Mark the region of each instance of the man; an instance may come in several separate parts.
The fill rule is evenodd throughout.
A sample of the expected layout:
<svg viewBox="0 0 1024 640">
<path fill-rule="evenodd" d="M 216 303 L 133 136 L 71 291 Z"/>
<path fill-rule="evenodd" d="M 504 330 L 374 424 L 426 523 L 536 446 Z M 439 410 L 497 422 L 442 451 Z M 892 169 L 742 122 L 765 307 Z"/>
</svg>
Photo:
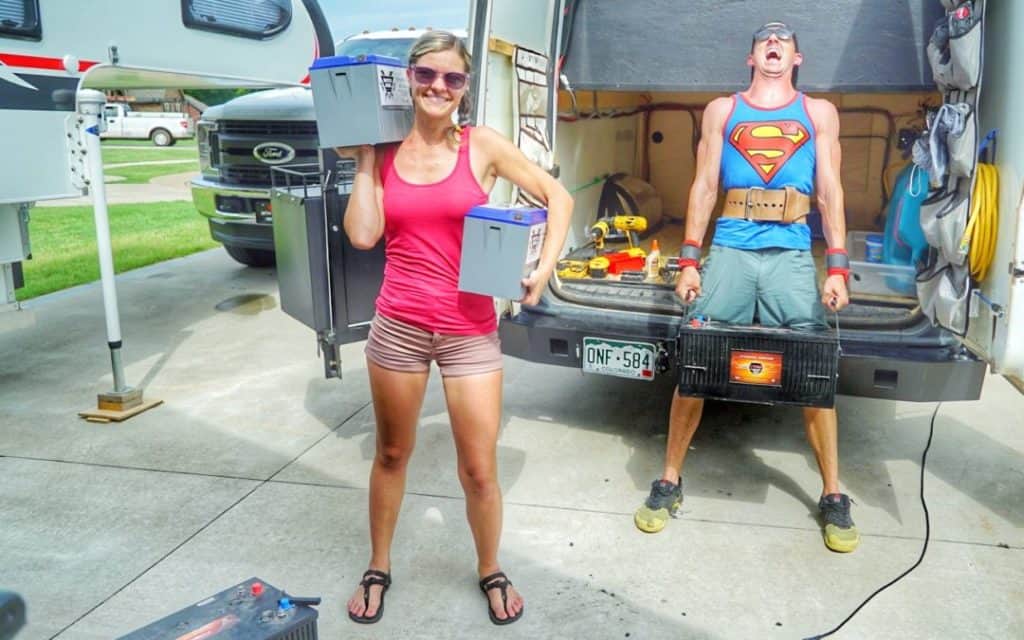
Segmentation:
<svg viewBox="0 0 1024 640">
<path fill-rule="evenodd" d="M 694 302 L 689 315 L 735 324 L 771 326 L 811 329 L 827 329 L 823 305 L 837 312 L 848 303 L 843 192 L 840 181 L 839 117 L 836 108 L 829 102 L 804 96 L 794 86 L 802 59 L 794 31 L 782 22 L 771 22 L 756 30 L 747 63 L 751 68 L 751 84 L 745 92 L 711 101 L 703 113 L 695 179 L 690 192 L 677 293 L 685 303 Z M 838 477 L 837 424 L 835 408 L 805 408 L 803 412 L 807 435 L 824 483 L 819 504 L 827 547 L 837 552 L 851 552 L 859 545 L 859 535 L 850 515 L 850 499 L 840 492 Z M 663 477 L 653 482 L 649 497 L 634 515 L 637 528 L 650 533 L 661 531 L 682 504 L 681 470 L 689 444 L 700 421 L 704 400 L 675 394 L 672 403 Z M 811 252 L 811 232 L 803 217 L 810 211 L 809 193 L 815 190 L 828 248 L 826 256 L 828 272 L 819 301 L 815 264 Z M 726 204 L 715 230 L 710 251 L 701 273 L 698 269 L 702 242 L 716 202 L 720 176 L 726 192 Z"/>
</svg>

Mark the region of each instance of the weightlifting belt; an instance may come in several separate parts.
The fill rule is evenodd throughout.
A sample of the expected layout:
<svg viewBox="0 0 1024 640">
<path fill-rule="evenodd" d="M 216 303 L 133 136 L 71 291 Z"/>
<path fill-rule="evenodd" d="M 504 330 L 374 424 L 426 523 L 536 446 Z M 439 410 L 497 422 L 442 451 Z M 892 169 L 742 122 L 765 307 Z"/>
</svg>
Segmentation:
<svg viewBox="0 0 1024 640">
<path fill-rule="evenodd" d="M 755 187 L 747 189 L 731 189 L 727 191 L 722 216 L 758 221 L 771 221 L 787 223 L 807 223 L 804 217 L 810 212 L 810 197 L 791 187 L 770 190 Z"/>
</svg>

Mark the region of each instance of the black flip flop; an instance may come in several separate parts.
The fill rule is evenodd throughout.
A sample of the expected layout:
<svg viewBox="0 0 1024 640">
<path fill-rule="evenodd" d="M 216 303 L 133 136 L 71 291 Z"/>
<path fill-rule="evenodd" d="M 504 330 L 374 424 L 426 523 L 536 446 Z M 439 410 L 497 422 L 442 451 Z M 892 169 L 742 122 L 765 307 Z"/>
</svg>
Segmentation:
<svg viewBox="0 0 1024 640">
<path fill-rule="evenodd" d="M 349 618 L 355 622 L 362 624 L 371 624 L 380 620 L 384 606 L 384 596 L 388 589 L 391 583 L 391 578 L 390 574 L 381 571 L 370 569 L 363 574 L 360 584 L 363 588 L 364 592 L 364 603 L 368 608 L 370 592 L 370 587 L 376 585 L 382 586 L 380 597 L 380 603 L 376 612 L 372 617 L 362 616 L 358 616 L 349 611 Z"/>
<path fill-rule="evenodd" d="M 483 578 L 479 581 L 479 586 L 487 601 L 487 608 L 490 619 L 494 625 L 504 625 L 513 623 L 520 619 L 525 611 L 525 606 L 514 616 L 508 615 L 507 602 L 507 590 L 512 584 L 504 573 L 499 571 Z M 505 619 L 501 619 L 496 616 L 490 602 L 488 595 L 488 591 L 496 588 L 501 590 L 502 604 L 507 616 Z"/>
</svg>

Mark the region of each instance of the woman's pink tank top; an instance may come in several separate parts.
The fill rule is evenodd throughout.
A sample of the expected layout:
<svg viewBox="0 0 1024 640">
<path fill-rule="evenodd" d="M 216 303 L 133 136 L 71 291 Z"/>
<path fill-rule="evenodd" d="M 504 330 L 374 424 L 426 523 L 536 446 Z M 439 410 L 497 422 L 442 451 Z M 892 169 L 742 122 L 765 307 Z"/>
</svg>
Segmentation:
<svg viewBox="0 0 1024 640">
<path fill-rule="evenodd" d="M 486 203 L 489 199 L 472 172 L 470 162 L 470 127 L 463 128 L 455 168 L 449 176 L 436 183 L 419 185 L 407 182 L 400 177 L 394 167 L 395 147 L 384 153 L 379 169 L 383 188 L 383 208 L 386 263 L 383 282 L 376 304 L 377 311 L 383 315 L 434 333 L 457 335 L 484 335 L 497 329 L 492 297 L 458 291 L 458 286 L 464 219 L 472 207 Z"/>
</svg>

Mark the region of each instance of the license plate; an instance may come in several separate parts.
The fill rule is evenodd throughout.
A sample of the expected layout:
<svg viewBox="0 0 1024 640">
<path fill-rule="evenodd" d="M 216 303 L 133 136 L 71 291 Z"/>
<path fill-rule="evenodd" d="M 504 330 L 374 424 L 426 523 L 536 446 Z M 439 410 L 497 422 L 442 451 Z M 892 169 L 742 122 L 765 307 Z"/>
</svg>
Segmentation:
<svg viewBox="0 0 1024 640">
<path fill-rule="evenodd" d="M 643 380 L 652 380 L 655 374 L 654 370 L 656 354 L 655 345 L 649 343 L 614 340 L 586 336 L 583 341 L 583 364 L 582 368 L 584 372 Z"/>
<path fill-rule="evenodd" d="M 778 352 L 768 352 L 737 350 L 731 350 L 730 381 L 734 383 L 778 387 L 782 387 L 782 374 L 783 354 Z"/>
</svg>

